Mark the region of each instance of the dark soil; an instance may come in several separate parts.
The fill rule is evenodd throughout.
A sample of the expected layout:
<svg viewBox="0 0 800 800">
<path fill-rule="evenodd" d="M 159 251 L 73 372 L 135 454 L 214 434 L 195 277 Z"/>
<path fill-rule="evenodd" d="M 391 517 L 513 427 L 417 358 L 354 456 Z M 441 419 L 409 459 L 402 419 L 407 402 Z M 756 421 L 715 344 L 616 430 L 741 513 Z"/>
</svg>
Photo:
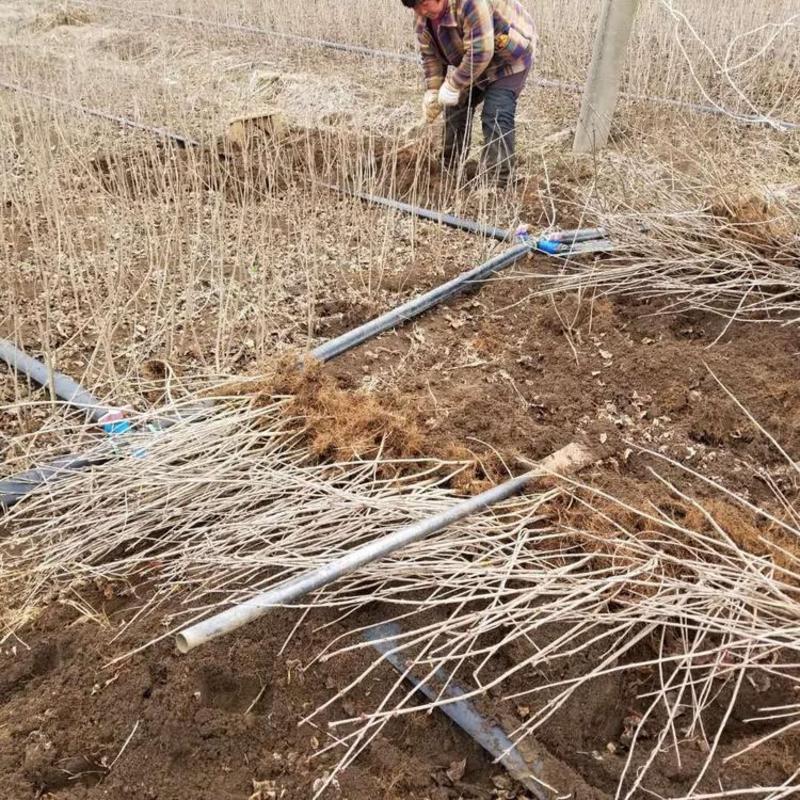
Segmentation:
<svg viewBox="0 0 800 800">
<path fill-rule="evenodd" d="M 504 276 L 409 326 L 386 335 L 294 383 L 299 409 L 310 413 L 312 446 L 320 458 L 371 452 L 388 432 L 398 455 L 473 453 L 477 466 L 470 492 L 501 476 L 503 463 L 514 469 L 519 458 L 538 458 L 576 438 L 586 441 L 607 457 L 590 479 L 634 501 L 662 501 L 669 495 L 648 470 L 654 466 L 672 478 L 677 470 L 625 443 L 643 443 L 722 479 L 729 486 L 765 503 L 771 495 L 751 469 L 767 466 L 780 472 L 781 456 L 758 433 L 712 377 L 711 370 L 793 454 L 800 450 L 796 412 L 800 399 L 799 336 L 791 327 L 735 326 L 711 348 L 723 322 L 706 316 L 652 316 L 657 307 L 602 299 L 579 306 L 569 297 L 558 302 L 530 296 L 525 264 L 512 276 Z M 114 627 L 128 614 L 133 598 L 90 596 L 111 627 L 100 628 L 68 607 L 53 605 L 3 652 L 0 685 L 0 765 L 7 797 L 102 798 L 308 798 L 339 758 L 336 750 L 315 756 L 327 743 L 325 721 L 355 714 L 385 694 L 396 677 L 387 666 L 317 720 L 318 728 L 297 723 L 362 671 L 372 659 L 364 652 L 304 668 L 334 635 L 359 625 L 354 617 L 320 633 L 311 617 L 302 622 L 285 652 L 279 649 L 297 621 L 296 613 L 281 612 L 187 656 L 177 656 L 169 640 L 108 669 L 103 663 L 124 649 L 126 642 L 109 643 Z M 330 795 L 351 798 L 434 798 L 526 796 L 487 755 L 438 712 L 393 721 L 338 780 Z M 562 791 L 600 797 L 612 793 L 625 758 L 626 721 L 638 712 L 636 697 L 648 675 L 596 680 L 579 693 L 530 745 L 545 754 Z M 800 736 L 787 736 L 719 773 L 734 782 L 773 784 L 785 780 L 800 755 Z M 648 785 L 668 795 L 686 790 L 704 753 L 677 764 L 671 756 L 658 758 Z M 757 707 L 780 703 L 786 688 L 776 686 L 767 695 L 745 690 L 721 752 L 732 751 L 752 732 L 740 723 Z M 510 727 L 523 721 L 526 709 L 490 696 L 481 703 L 485 712 Z M 755 521 L 733 516 L 726 521 L 745 543 Z M 512 650 L 502 653 L 497 670 L 525 656 Z M 522 672 L 512 690 L 529 688 L 534 677 Z M 417 290 L 435 282 L 420 274 L 413 277 Z M 381 386 L 376 392 L 360 388 L 366 377 Z M 333 335 L 350 324 L 350 320 L 325 332 Z"/>
<path fill-rule="evenodd" d="M 790 455 L 800 454 L 800 366 L 795 355 L 800 351 L 800 335 L 794 326 L 734 325 L 714 344 L 727 322 L 710 314 L 659 314 L 659 305 L 603 298 L 578 304 L 572 296 L 554 299 L 533 295 L 536 287 L 523 266 L 513 274 L 499 276 L 479 291 L 455 300 L 426 318 L 375 340 L 325 367 L 346 388 L 378 380 L 418 408 L 417 420 L 426 433 L 428 449 L 447 454 L 454 443 L 484 457 L 495 452 L 512 468 L 519 458 L 539 458 L 574 439 L 582 439 L 602 453 L 615 453 L 605 464 L 620 480 L 653 481 L 648 469 L 655 465 L 667 475 L 674 474 L 666 463 L 638 451 L 639 444 L 713 476 L 722 477 L 728 487 L 764 501 L 770 494 L 764 485 L 753 479 L 753 471 L 764 467 L 780 471 L 786 460 L 720 386 L 720 381 L 781 444 Z M 549 267 L 543 256 L 535 256 L 530 266 L 539 273 Z"/>
<path fill-rule="evenodd" d="M 112 797 L 227 800 L 312 797 L 316 783 L 326 778 L 338 759 L 337 750 L 314 755 L 330 743 L 324 723 L 333 716 L 350 716 L 370 707 L 371 697 L 384 695 L 397 676 L 387 666 L 372 674 L 359 689 L 311 725 L 298 726 L 298 721 L 368 666 L 371 659 L 365 653 L 305 668 L 309 654 L 320 651 L 333 632 L 314 633 L 314 616 L 299 627 L 286 651 L 280 649 L 297 620 L 295 613 L 280 613 L 188 658 L 177 655 L 170 640 L 109 669 L 102 666 L 117 648 L 108 644 L 111 631 L 99 629 L 70 608 L 53 606 L 24 634 L 24 640 L 2 650 L 0 760 L 4 797 L 11 799 L 50 796 L 63 799 Z M 495 788 L 491 778 L 505 779 L 504 771 L 442 715 L 419 714 L 389 724 L 352 767 L 339 776 L 330 796 L 356 799 L 426 797 L 435 798 L 490 797 Z M 452 765 L 466 759 L 464 771 L 455 782 L 446 776 Z M 108 616 L 114 626 L 127 611 L 127 603 Z"/>
</svg>

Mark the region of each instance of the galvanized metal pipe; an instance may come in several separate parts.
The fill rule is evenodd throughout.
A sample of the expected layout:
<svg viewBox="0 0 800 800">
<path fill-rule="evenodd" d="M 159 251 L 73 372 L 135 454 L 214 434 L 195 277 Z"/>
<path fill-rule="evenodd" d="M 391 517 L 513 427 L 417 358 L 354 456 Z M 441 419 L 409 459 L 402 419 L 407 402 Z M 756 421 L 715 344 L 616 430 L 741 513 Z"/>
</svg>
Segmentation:
<svg viewBox="0 0 800 800">
<path fill-rule="evenodd" d="M 321 566 L 300 575 L 225 611 L 184 629 L 177 634 L 176 644 L 179 651 L 184 654 L 204 643 L 236 629 L 262 616 L 272 608 L 285 605 L 342 577 L 371 562 L 389 555 L 399 549 L 429 536 L 470 515 L 481 511 L 520 492 L 533 480 L 547 474 L 569 474 L 592 463 L 593 457 L 584 447 L 573 443 L 552 454 L 533 469 L 475 496 L 459 502 L 446 510 L 361 546 Z"/>
<path fill-rule="evenodd" d="M 605 229 L 601 227 L 596 228 L 574 229 L 550 233 L 543 237 L 545 241 L 556 242 L 564 244 L 573 244 L 588 241 L 606 239 L 608 234 Z"/>
</svg>

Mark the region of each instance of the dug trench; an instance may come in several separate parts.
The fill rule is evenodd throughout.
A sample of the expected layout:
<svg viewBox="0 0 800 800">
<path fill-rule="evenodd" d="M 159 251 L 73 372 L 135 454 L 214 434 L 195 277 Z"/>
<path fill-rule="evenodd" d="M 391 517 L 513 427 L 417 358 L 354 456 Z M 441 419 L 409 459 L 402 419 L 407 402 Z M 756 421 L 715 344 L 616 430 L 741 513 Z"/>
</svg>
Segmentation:
<svg viewBox="0 0 800 800">
<path fill-rule="evenodd" d="M 87 172 L 104 190 L 127 199 L 157 196 L 176 199 L 184 192 L 221 191 L 231 202 L 241 202 L 283 192 L 299 185 L 322 190 L 353 189 L 434 209 L 458 208 L 466 217 L 501 211 L 502 199 L 492 191 L 489 176 L 482 172 L 479 158 L 469 159 L 460 169 L 445 170 L 437 141 L 429 135 L 393 136 L 356 132 L 343 125 L 305 126 L 290 123 L 277 112 L 234 120 L 212 145 L 188 146 L 167 139 L 127 145 L 96 154 L 89 162 Z M 592 178 L 580 168 L 563 180 L 548 185 L 550 212 L 556 212 L 563 226 L 585 226 L 580 210 L 579 185 Z M 536 178 L 522 178 L 518 190 L 530 224 L 547 224 L 547 216 L 543 211 Z"/>
<path fill-rule="evenodd" d="M 291 389 L 297 411 L 307 416 L 310 449 L 320 459 L 369 455 L 388 444 L 397 456 L 469 456 L 475 465 L 459 489 L 473 493 L 573 439 L 587 441 L 603 458 L 585 480 L 640 505 L 649 502 L 682 519 L 691 513 L 650 471 L 656 470 L 702 496 L 707 487 L 637 446 L 676 458 L 768 507 L 773 496 L 756 471 L 766 468 L 789 498 L 796 490 L 782 459 L 721 388 L 715 375 L 792 454 L 798 453 L 799 336 L 791 326 L 731 325 L 715 316 L 660 314 L 659 302 L 541 297 L 529 275 L 549 268 L 543 256 L 409 325 L 381 337 L 302 378 L 285 374 L 264 390 Z M 7 797 L 102 798 L 308 798 L 337 762 L 337 751 L 317 752 L 332 741 L 325 722 L 370 712 L 397 679 L 388 667 L 381 668 L 311 726 L 296 723 L 364 670 L 372 658 L 363 650 L 326 662 L 308 662 L 335 636 L 382 617 L 377 605 L 339 622 L 320 609 L 299 622 L 299 612 L 279 611 L 188 656 L 178 656 L 168 640 L 107 668 L 108 659 L 160 632 L 157 626 L 132 629 L 114 643 L 111 637 L 146 597 L 147 588 L 104 583 L 59 596 L 1 650 L 0 764 Z M 394 719 L 330 788 L 331 795 L 352 798 L 507 798 L 527 796 L 472 741 L 438 712 Z M 650 673 L 588 683 L 537 735 L 577 798 L 612 794 L 624 758 L 631 719 L 642 710 L 638 696 L 655 678 Z M 716 766 L 702 786 L 714 788 L 720 776 L 750 785 L 773 785 L 785 779 L 800 757 L 800 739 L 790 735 L 731 767 Z M 738 703 L 721 754 L 735 749 L 753 707 L 779 704 L 784 685 L 748 688 Z M 695 760 L 659 760 L 647 786 L 663 795 L 679 795 L 691 785 Z M 717 509 L 740 539 L 768 552 L 772 531 L 764 520 L 724 506 Z M 530 711 L 492 692 L 480 702 L 484 713 L 510 727 Z M 331 315 L 319 334 L 332 337 L 362 320 Z M 422 270 L 396 278 L 421 291 L 440 281 Z M 493 670 L 521 661 L 527 654 L 508 647 L 497 654 Z M 539 678 L 523 671 L 504 692 L 532 687 Z M 583 515 L 575 526 L 603 525 Z M 447 263 L 447 278 L 466 265 Z M 250 364 L 252 374 L 265 372 L 264 365 Z M 552 514 L 577 514 L 559 506 Z"/>
<path fill-rule="evenodd" d="M 416 200 L 440 197 L 449 182 L 442 175 L 439 160 L 430 140 L 405 145 L 376 135 L 358 134 L 345 127 L 292 127 L 277 115 L 264 115 L 234 122 L 212 146 L 188 147 L 168 139 L 97 154 L 88 165 L 105 190 L 128 198 L 209 189 L 223 192 L 234 201 L 283 190 L 300 182 L 322 182 L 337 186 L 366 185 L 381 193 L 402 198 L 413 194 Z M 475 175 L 472 169 L 460 178 L 467 180 Z"/>
</svg>

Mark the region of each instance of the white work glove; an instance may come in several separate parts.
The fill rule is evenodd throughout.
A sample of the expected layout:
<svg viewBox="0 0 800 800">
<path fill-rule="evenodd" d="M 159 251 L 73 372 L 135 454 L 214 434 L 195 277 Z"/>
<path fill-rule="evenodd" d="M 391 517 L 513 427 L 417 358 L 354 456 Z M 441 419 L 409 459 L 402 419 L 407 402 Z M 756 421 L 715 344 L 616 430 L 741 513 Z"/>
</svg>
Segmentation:
<svg viewBox="0 0 800 800">
<path fill-rule="evenodd" d="M 449 84 L 449 83 L 446 79 L 438 91 L 438 103 L 442 106 L 456 106 L 459 102 L 460 96 L 460 92 Z"/>
<path fill-rule="evenodd" d="M 422 103 L 423 116 L 427 124 L 433 123 L 441 113 L 442 108 L 438 100 L 439 90 L 435 89 L 431 89 L 426 91 L 423 97 L 423 105 Z"/>
</svg>

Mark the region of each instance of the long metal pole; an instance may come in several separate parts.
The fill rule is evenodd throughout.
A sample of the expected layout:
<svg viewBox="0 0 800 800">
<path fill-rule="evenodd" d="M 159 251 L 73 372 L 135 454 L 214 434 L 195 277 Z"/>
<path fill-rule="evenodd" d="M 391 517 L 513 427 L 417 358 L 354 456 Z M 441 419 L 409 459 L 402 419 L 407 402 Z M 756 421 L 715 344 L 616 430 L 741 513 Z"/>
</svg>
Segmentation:
<svg viewBox="0 0 800 800">
<path fill-rule="evenodd" d="M 605 147 L 610 133 L 612 117 L 617 103 L 626 50 L 639 0 L 605 0 L 598 31 L 595 39 L 592 62 L 584 94 L 573 147 L 574 153 L 587 153 Z"/>
<path fill-rule="evenodd" d="M 177 634 L 176 643 L 179 652 L 185 653 L 202 644 L 238 628 L 260 617 L 274 607 L 285 605 L 342 577 L 367 564 L 443 529 L 463 518 L 487 508 L 520 492 L 533 480 L 544 475 L 553 474 L 563 475 L 572 473 L 592 463 L 593 457 L 587 449 L 573 442 L 545 459 L 533 469 L 518 477 L 509 480 L 478 495 L 457 503 L 449 509 L 356 548 L 326 564 L 302 574 L 266 592 L 257 595 L 247 601 L 184 629 Z"/>
</svg>

